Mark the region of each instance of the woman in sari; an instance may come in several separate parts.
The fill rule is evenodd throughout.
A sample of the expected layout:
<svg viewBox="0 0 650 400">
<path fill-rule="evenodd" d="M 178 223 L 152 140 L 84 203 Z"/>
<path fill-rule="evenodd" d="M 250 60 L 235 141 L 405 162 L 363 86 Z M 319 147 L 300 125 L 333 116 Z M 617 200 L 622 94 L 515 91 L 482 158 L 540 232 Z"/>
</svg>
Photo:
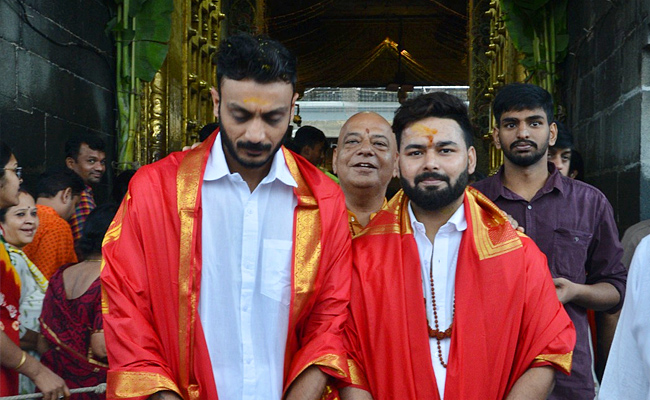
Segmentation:
<svg viewBox="0 0 650 400">
<path fill-rule="evenodd" d="M 32 196 L 21 189 L 19 196 L 19 204 L 11 207 L 0 209 L 0 224 L 5 242 L 4 246 L 9 255 L 11 262 L 20 278 L 21 284 L 21 290 L 19 308 L 19 323 L 20 347 L 37 359 L 41 358 L 36 349 L 40 330 L 39 319 L 47 285 L 47 280 L 41 272 L 29 259 L 22 250 L 24 246 L 32 242 L 39 222 L 35 202 Z M 19 379 L 19 393 L 23 394 L 34 393 L 35 386 L 32 380 L 22 374 Z"/>
<path fill-rule="evenodd" d="M 44 400 L 64 399 L 71 394 L 63 380 L 42 364 L 19 347 L 19 307 L 22 284 L 19 274 L 11 263 L 9 255 L 3 243 L 0 247 L 0 388 L 0 396 L 13 395 L 18 394 L 18 373 L 23 374 L 33 380 L 38 388 L 42 391 Z M 4 142 L 0 141 L 0 208 L 7 208 L 19 204 L 19 186 L 22 181 L 21 176 L 22 169 L 18 165 L 17 161 L 10 148 Z"/>
<path fill-rule="evenodd" d="M 41 362 L 63 377 L 69 387 L 74 388 L 95 386 L 106 381 L 107 363 L 101 311 L 101 291 L 99 278 L 101 269 L 101 246 L 103 238 L 117 210 L 117 206 L 109 204 L 98 207 L 90 213 L 84 225 L 81 238 L 77 246 L 77 251 L 85 260 L 76 264 L 68 264 L 63 266 L 51 277 L 41 316 L 41 332 L 47 341 L 48 350 L 42 353 Z M 88 393 L 78 395 L 77 399 L 104 399 L 104 395 Z"/>
</svg>

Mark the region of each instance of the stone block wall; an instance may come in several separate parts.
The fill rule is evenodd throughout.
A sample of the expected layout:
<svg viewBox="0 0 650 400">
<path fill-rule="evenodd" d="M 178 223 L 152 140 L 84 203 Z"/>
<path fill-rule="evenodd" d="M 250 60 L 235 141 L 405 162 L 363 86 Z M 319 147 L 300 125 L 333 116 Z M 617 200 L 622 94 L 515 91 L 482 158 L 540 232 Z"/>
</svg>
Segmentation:
<svg viewBox="0 0 650 400">
<path fill-rule="evenodd" d="M 641 219 L 650 219 L 650 2 L 642 0 L 570 0 L 568 14 L 570 39 L 569 52 L 564 67 L 564 103 L 567 108 L 567 121 L 575 137 L 576 147 L 584 156 L 586 180 L 603 191 L 613 205 L 620 232 Z"/>
<path fill-rule="evenodd" d="M 105 32 L 106 23 L 110 20 L 111 14 L 106 2 L 102 0 L 72 1 L 57 0 L 0 0 L 0 137 L 12 147 L 26 173 L 25 182 L 28 187 L 32 186 L 40 173 L 49 168 L 63 165 L 65 142 L 70 135 L 79 132 L 87 132 L 101 136 L 107 144 L 107 159 L 109 164 L 114 158 L 115 104 L 115 67 L 114 46 L 112 40 Z M 106 197 L 111 176 L 109 172 L 96 192 L 101 199 Z"/>
</svg>

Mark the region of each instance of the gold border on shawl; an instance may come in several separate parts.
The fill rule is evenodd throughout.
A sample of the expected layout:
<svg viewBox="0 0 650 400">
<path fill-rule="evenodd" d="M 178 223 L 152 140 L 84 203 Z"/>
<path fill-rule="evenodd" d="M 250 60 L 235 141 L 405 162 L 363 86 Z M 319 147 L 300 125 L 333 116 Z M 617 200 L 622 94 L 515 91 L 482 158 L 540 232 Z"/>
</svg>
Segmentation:
<svg viewBox="0 0 650 400">
<path fill-rule="evenodd" d="M 73 349 L 61 341 L 58 337 L 55 332 L 51 330 L 49 326 L 40 318 L 39 318 L 42 328 L 46 330 L 54 339 L 56 341 L 57 345 L 64 348 L 72 354 L 81 359 L 93 365 L 100 366 L 108 369 L 108 364 L 104 363 L 92 358 L 84 356 Z"/>
<path fill-rule="evenodd" d="M 404 207 L 407 207 L 408 198 L 404 194 L 401 189 L 389 202 L 385 203 L 381 210 L 375 215 L 375 218 L 385 218 L 385 214 L 389 214 L 387 223 L 379 224 L 375 219 L 375 223 L 369 224 L 358 234 L 353 237 L 354 238 L 365 235 L 404 234 L 408 234 L 412 233 L 412 228 L 410 224 L 408 213 L 404 214 L 402 211 Z"/>
<path fill-rule="evenodd" d="M 177 204 L 180 222 L 179 245 L 179 269 L 178 273 L 179 291 L 179 363 L 180 383 L 182 387 L 189 388 L 190 373 L 193 367 L 193 355 L 191 351 L 194 344 L 194 337 L 193 333 L 196 316 L 196 294 L 192 289 L 192 285 L 196 280 L 192 257 L 192 251 L 194 244 L 195 215 L 202 176 L 202 167 L 210 148 L 209 144 L 205 143 L 188 152 L 180 164 L 177 175 Z M 197 391 L 187 394 L 191 397 L 198 395 Z"/>
<path fill-rule="evenodd" d="M 294 277 L 294 297 L 291 309 L 292 314 L 290 331 L 295 324 L 305 304 L 308 300 L 314 284 L 321 258 L 321 223 L 318 205 L 310 189 L 301 174 L 294 158 L 289 151 L 283 148 L 286 163 L 298 186 L 295 190 L 298 200 L 295 215 L 294 266 L 293 271 Z"/>
<path fill-rule="evenodd" d="M 513 238 L 494 243 L 489 235 L 489 224 L 496 226 L 509 222 L 502 216 L 500 211 L 494 207 L 495 214 L 487 214 L 485 210 L 481 207 L 481 204 L 489 206 L 493 203 L 488 203 L 488 199 L 481 193 L 469 187 L 465 192 L 469 206 L 473 230 L 476 249 L 480 260 L 498 256 L 519 248 L 523 245 L 518 235 L 514 233 Z M 485 217 L 492 218 L 492 221 L 485 221 Z"/>
<path fill-rule="evenodd" d="M 145 372 L 139 372 L 123 371 L 121 372 L 109 372 L 109 379 L 112 381 L 108 388 L 113 389 L 113 393 L 107 393 L 107 397 L 120 398 L 128 398 L 144 396 L 149 396 L 157 392 L 167 390 L 177 392 L 180 396 L 180 392 L 176 384 L 170 379 L 160 374 Z"/>
<path fill-rule="evenodd" d="M 367 380 L 365 376 L 356 362 L 351 359 L 347 360 L 350 377 L 350 382 L 355 385 L 358 385 L 367 387 L 368 385 Z"/>
<path fill-rule="evenodd" d="M 122 222 L 125 215 L 127 211 L 127 204 L 131 197 L 130 192 L 127 191 L 121 204 L 116 214 L 116 217 L 112 221 L 103 239 L 102 246 L 104 246 L 108 243 L 112 242 L 120 238 L 122 227 Z"/>
<path fill-rule="evenodd" d="M 566 374 L 570 373 L 572 365 L 573 351 L 563 354 L 541 354 L 534 358 L 533 363 L 545 362 L 549 362 L 560 367 Z"/>
</svg>

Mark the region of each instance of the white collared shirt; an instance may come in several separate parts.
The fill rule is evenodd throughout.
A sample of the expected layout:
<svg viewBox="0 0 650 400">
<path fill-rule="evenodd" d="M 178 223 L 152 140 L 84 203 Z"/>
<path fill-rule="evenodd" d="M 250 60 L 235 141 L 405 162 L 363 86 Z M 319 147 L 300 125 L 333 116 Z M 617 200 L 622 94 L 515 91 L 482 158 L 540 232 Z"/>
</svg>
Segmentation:
<svg viewBox="0 0 650 400">
<path fill-rule="evenodd" d="M 419 255 L 428 322 L 431 328 L 435 330 L 431 293 L 430 272 L 431 262 L 433 261 L 433 274 L 437 315 L 439 324 L 438 329 L 444 331 L 449 327 L 453 319 L 454 296 L 456 268 L 459 249 L 463 232 L 467 227 L 463 203 L 444 225 L 437 232 L 433 245 L 427 237 L 425 226 L 416 219 L 409 201 L 408 211 Z M 446 377 L 446 370 L 440 363 L 436 338 L 429 338 L 430 354 L 441 400 L 443 400 Z M 447 338 L 440 340 L 442 356 L 447 365 L 449 361 L 448 358 L 451 339 Z"/>
<path fill-rule="evenodd" d="M 297 200 L 293 190 L 297 185 L 289 170 L 281 150 L 274 156 L 270 171 L 252 193 L 239 173 L 231 174 L 227 165 L 220 135 L 210 152 L 203 180 L 202 195 L 202 273 L 199 313 L 209 353 L 218 394 L 220 400 L 260 399 L 279 400 L 281 396 L 291 293 L 291 263 L 293 252 L 293 218 Z"/>
</svg>

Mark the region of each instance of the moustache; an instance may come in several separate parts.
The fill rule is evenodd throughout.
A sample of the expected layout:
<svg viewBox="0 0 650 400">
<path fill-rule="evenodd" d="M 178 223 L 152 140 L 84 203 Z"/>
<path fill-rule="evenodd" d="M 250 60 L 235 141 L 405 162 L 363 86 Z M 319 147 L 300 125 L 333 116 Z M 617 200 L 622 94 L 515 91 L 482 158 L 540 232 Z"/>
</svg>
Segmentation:
<svg viewBox="0 0 650 400">
<path fill-rule="evenodd" d="M 256 143 L 248 141 L 244 142 L 238 142 L 236 145 L 238 149 L 250 150 L 255 151 L 270 151 L 272 147 L 271 144 Z"/>
<path fill-rule="evenodd" d="M 536 143 L 530 140 L 522 139 L 518 140 L 517 140 L 510 145 L 510 149 L 512 150 L 517 146 L 521 144 L 524 144 L 529 145 L 534 148 L 537 149 L 538 147 Z"/>
<path fill-rule="evenodd" d="M 449 184 L 450 180 L 448 176 L 441 174 L 433 172 L 426 172 L 416 176 L 414 180 L 415 185 L 417 185 L 421 182 L 427 179 L 435 179 L 443 181 Z"/>
</svg>

